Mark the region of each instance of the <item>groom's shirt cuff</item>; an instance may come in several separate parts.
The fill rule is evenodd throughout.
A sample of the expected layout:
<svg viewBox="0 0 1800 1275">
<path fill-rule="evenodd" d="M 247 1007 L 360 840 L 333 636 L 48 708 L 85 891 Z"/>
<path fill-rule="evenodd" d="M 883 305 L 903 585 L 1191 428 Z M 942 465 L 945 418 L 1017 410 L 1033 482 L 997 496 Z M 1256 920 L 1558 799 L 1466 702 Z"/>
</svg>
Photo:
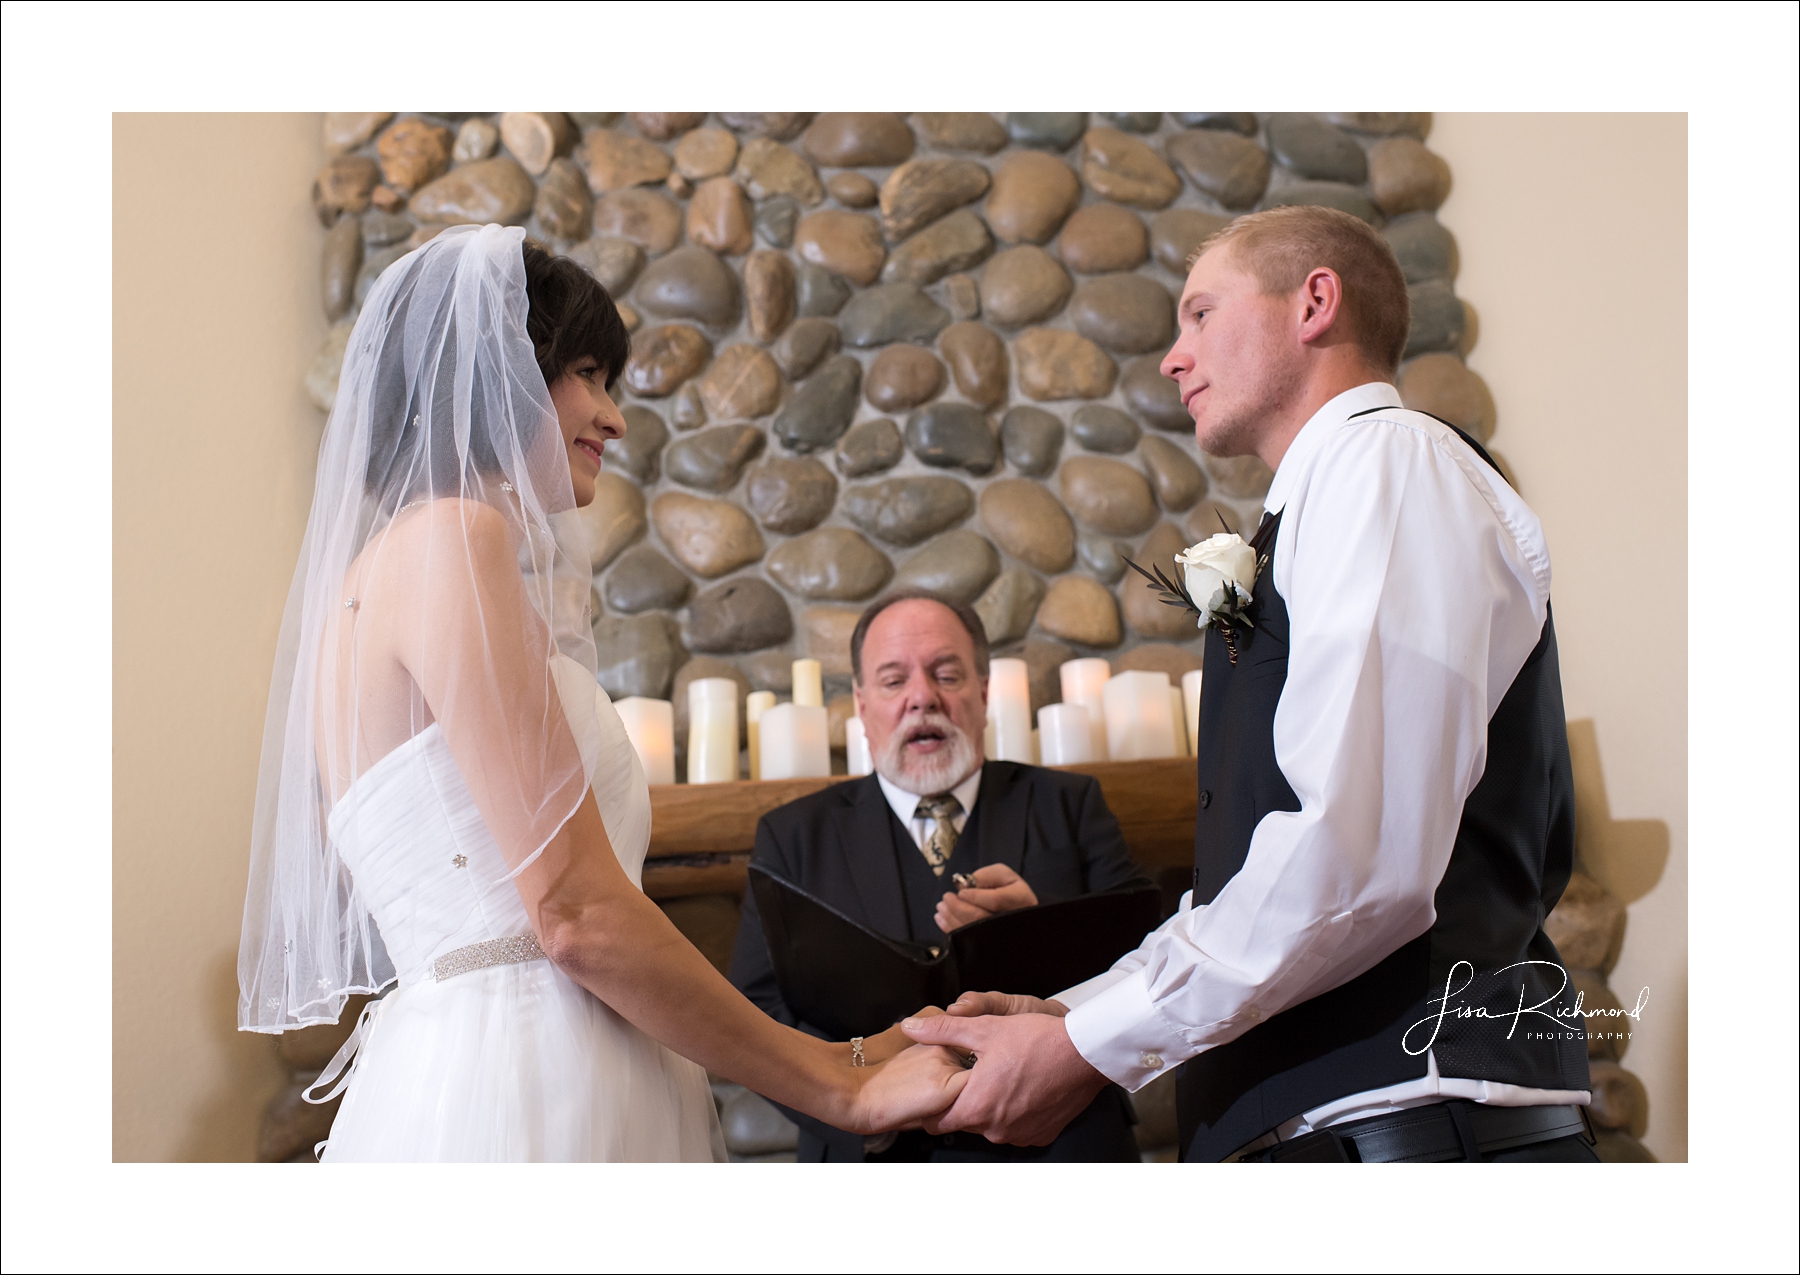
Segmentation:
<svg viewBox="0 0 1800 1275">
<path fill-rule="evenodd" d="M 1134 1092 L 1196 1052 L 1181 1032 L 1159 1014 L 1151 996 L 1148 977 L 1142 968 L 1127 972 L 1115 969 L 1056 997 L 1067 1005 L 1070 995 L 1078 1000 L 1064 1020 L 1072 1045 L 1093 1068 L 1124 1088 Z"/>
</svg>

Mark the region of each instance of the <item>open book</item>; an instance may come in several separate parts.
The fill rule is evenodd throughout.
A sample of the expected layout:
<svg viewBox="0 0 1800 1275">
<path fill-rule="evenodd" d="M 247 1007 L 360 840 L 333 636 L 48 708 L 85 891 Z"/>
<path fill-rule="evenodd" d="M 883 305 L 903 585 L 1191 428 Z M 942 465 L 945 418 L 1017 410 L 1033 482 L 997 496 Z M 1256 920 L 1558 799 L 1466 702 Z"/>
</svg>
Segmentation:
<svg viewBox="0 0 1800 1275">
<path fill-rule="evenodd" d="M 1147 884 L 1002 913 L 956 929 L 942 945 L 930 946 L 880 935 L 764 868 L 752 864 L 749 875 L 783 999 L 796 1016 L 839 1039 L 876 1034 L 926 1005 L 946 1006 L 965 990 L 1021 993 L 1045 998 L 1104 972 L 1160 922 L 1160 891 Z"/>
</svg>

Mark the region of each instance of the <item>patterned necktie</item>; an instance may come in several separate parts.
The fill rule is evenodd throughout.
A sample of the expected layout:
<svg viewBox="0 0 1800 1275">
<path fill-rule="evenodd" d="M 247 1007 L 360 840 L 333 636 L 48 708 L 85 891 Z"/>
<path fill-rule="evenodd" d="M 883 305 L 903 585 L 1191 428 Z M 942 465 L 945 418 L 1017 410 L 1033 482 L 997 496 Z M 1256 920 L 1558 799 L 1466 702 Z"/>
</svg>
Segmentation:
<svg viewBox="0 0 1800 1275">
<path fill-rule="evenodd" d="M 954 817 L 963 811 L 960 803 L 954 794 L 946 794 L 921 799 L 916 807 L 915 817 L 929 817 L 935 821 L 935 827 L 920 847 L 921 851 L 934 874 L 941 877 L 954 848 L 958 834 L 953 822 Z"/>
</svg>

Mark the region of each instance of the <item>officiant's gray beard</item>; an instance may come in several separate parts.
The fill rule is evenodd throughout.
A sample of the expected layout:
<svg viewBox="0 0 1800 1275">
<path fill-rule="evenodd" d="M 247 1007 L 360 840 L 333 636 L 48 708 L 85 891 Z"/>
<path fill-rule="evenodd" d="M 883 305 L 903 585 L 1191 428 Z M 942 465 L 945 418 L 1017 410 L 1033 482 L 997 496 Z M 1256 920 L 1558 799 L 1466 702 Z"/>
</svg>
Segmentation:
<svg viewBox="0 0 1800 1275">
<path fill-rule="evenodd" d="M 945 715 L 928 712 L 906 718 L 889 736 L 872 758 L 876 771 L 890 783 L 904 791 L 920 796 L 929 796 L 945 793 L 967 778 L 980 765 L 981 757 L 974 741 Z M 904 747 L 909 734 L 920 727 L 928 727 L 942 733 L 947 746 L 928 756 L 909 755 Z"/>
</svg>

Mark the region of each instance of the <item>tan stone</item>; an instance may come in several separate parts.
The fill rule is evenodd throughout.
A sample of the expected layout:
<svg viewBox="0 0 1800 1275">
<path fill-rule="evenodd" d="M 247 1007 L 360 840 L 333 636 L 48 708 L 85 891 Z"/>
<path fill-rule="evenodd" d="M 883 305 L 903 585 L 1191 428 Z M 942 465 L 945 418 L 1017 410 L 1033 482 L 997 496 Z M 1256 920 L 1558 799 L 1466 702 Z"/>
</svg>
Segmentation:
<svg viewBox="0 0 1800 1275">
<path fill-rule="evenodd" d="M 500 136 L 505 146 L 529 173 L 536 175 L 545 172 L 553 160 L 570 152 L 578 139 L 577 129 L 567 115 L 561 112 L 509 112 L 502 114 L 499 124 Z"/>
<path fill-rule="evenodd" d="M 1077 272 L 1091 274 L 1134 269 L 1148 257 L 1148 232 L 1142 219 L 1128 209 L 1116 205 L 1103 203 L 1080 208 L 1065 222 L 1057 246 L 1058 254 L 1066 265 Z"/>
<path fill-rule="evenodd" d="M 345 156 L 328 161 L 319 171 L 312 189 L 312 200 L 321 224 L 330 227 L 342 212 L 358 214 L 369 208 L 372 193 L 380 179 L 380 167 L 374 160 L 364 156 Z"/>
<path fill-rule="evenodd" d="M 777 338 L 793 319 L 796 311 L 795 272 L 791 261 L 784 253 L 768 250 L 760 250 L 751 254 L 745 263 L 743 273 L 750 332 L 756 340 L 767 343 Z"/>
<path fill-rule="evenodd" d="M 813 118 L 813 112 L 744 112 L 740 113 L 720 113 L 720 121 L 729 128 L 754 138 L 773 139 L 777 141 L 788 141 L 797 136 Z"/>
<path fill-rule="evenodd" d="M 682 231 L 682 216 L 680 208 L 666 197 L 653 191 L 638 189 L 623 189 L 604 195 L 595 203 L 594 228 L 597 234 L 626 239 L 638 244 L 650 257 L 667 253 L 680 242 Z"/>
<path fill-rule="evenodd" d="M 1268 154 L 1254 141 L 1223 130 L 1195 129 L 1176 135 L 1167 144 L 1168 157 L 1179 165 L 1196 188 L 1228 209 L 1241 210 L 1251 208 L 1264 193 L 1272 171 Z"/>
<path fill-rule="evenodd" d="M 1406 407 L 1439 417 L 1464 430 L 1485 444 L 1493 434 L 1495 423 L 1494 400 L 1483 379 L 1454 354 L 1445 351 L 1416 356 L 1401 367 L 1396 383 Z"/>
<path fill-rule="evenodd" d="M 1053 574 L 1068 570 L 1075 560 L 1075 529 L 1066 511 L 1042 484 L 1025 478 L 1002 478 L 988 485 L 979 498 L 979 511 L 982 527 L 1001 550 L 1043 573 Z"/>
<path fill-rule="evenodd" d="M 1034 245 L 1019 245 L 1001 251 L 990 262 L 983 273 L 980 284 L 982 311 L 989 320 L 1004 326 L 1017 326 L 1047 319 L 1062 309 L 1073 289 L 1073 282 L 1065 269 L 1050 253 Z"/>
<path fill-rule="evenodd" d="M 613 129 L 595 129 L 587 135 L 577 155 L 585 167 L 593 194 L 601 195 L 637 186 L 662 182 L 672 170 L 672 160 L 667 152 L 649 141 Z"/>
<path fill-rule="evenodd" d="M 781 376 L 776 364 L 767 352 L 753 345 L 741 344 L 728 347 L 718 354 L 700 382 L 700 392 L 708 414 L 714 419 L 729 420 L 754 418 L 769 414 L 780 404 Z"/>
<path fill-rule="evenodd" d="M 450 168 L 454 135 L 446 128 L 412 117 L 400 120 L 385 131 L 376 143 L 384 180 L 397 190 L 409 193 L 427 184 Z"/>
<path fill-rule="evenodd" d="M 1592 1101 L 1588 1109 L 1589 1118 L 1600 1128 L 1620 1130 L 1635 1138 L 1643 1138 L 1647 1127 L 1648 1105 L 1646 1088 L 1638 1077 L 1613 1062 L 1591 1060 L 1589 1066 Z"/>
<path fill-rule="evenodd" d="M 865 287 L 878 279 L 886 254 L 877 222 L 870 216 L 838 210 L 825 210 L 806 216 L 796 230 L 795 247 L 802 259 L 829 269 L 855 284 Z"/>
<path fill-rule="evenodd" d="M 912 121 L 928 147 L 940 150 L 992 154 L 1004 148 L 1008 141 L 1005 127 L 987 112 L 921 112 L 913 114 Z"/>
<path fill-rule="evenodd" d="M 946 379 L 944 367 L 930 351 L 910 344 L 896 344 L 883 348 L 865 373 L 863 388 L 866 399 L 880 411 L 903 411 L 935 398 L 943 390 Z"/>
<path fill-rule="evenodd" d="M 1110 127 L 1093 127 L 1083 137 L 1080 160 L 1082 177 L 1095 192 L 1111 200 L 1152 210 L 1166 207 L 1180 191 L 1181 181 L 1166 162 L 1142 139 Z"/>
<path fill-rule="evenodd" d="M 1147 638 L 1173 640 L 1192 637 L 1197 631 L 1197 619 L 1180 608 L 1163 604 L 1148 582 L 1135 572 L 1129 571 L 1120 583 L 1121 602 L 1126 621 L 1134 631 Z M 1166 575 L 1176 576 L 1180 569 L 1173 564 L 1174 555 L 1187 548 L 1188 543 L 1179 529 L 1165 521 L 1157 525 L 1140 545 L 1132 559 L 1148 571 L 1160 566 Z"/>
<path fill-rule="evenodd" d="M 1185 514 L 1182 523 L 1183 533 L 1190 545 L 1222 532 L 1247 536 L 1252 535 L 1259 518 L 1253 518 L 1247 523 L 1233 506 L 1212 500 L 1203 500 Z"/>
<path fill-rule="evenodd" d="M 912 134 L 901 115 L 885 112 L 825 112 L 819 114 L 801 137 L 801 146 L 817 164 L 834 167 L 885 167 L 903 162 L 911 155 L 915 144 Z"/>
<path fill-rule="evenodd" d="M 705 120 L 707 113 L 649 112 L 631 112 L 628 117 L 642 135 L 657 141 L 667 141 L 695 128 Z"/>
<path fill-rule="evenodd" d="M 847 677 L 851 675 L 850 638 L 861 615 L 861 608 L 819 606 L 807 608 L 801 615 L 801 641 L 807 656 L 820 661 L 823 675 L 833 677 Z"/>
<path fill-rule="evenodd" d="M 1117 368 L 1112 359 L 1094 343 L 1074 332 L 1044 328 L 1031 328 L 1021 333 L 1014 343 L 1020 390 L 1036 401 L 1101 398 L 1111 391 L 1117 376 Z"/>
<path fill-rule="evenodd" d="M 322 135 L 323 144 L 328 155 L 340 155 L 360 147 L 376 134 L 393 116 L 393 112 L 327 112 L 324 117 Z"/>
<path fill-rule="evenodd" d="M 1618 1062 L 1628 1047 L 1636 1022 L 1626 1015 L 1622 1003 L 1595 970 L 1571 969 L 1569 990 L 1578 997 L 1587 1035 L 1587 1052 L 1590 1059 L 1602 1059 Z"/>
<path fill-rule="evenodd" d="M 1556 906 L 1544 921 L 1544 929 L 1567 966 L 1607 971 L 1617 958 L 1623 939 L 1626 917 L 1624 904 L 1591 877 L 1575 871 Z"/>
<path fill-rule="evenodd" d="M 871 179 L 861 173 L 847 171 L 834 174 L 826 183 L 827 192 L 836 202 L 847 207 L 859 209 L 875 206 L 879 197 L 879 189 Z"/>
<path fill-rule="evenodd" d="M 1056 637 L 1090 648 L 1108 648 L 1119 645 L 1123 638 L 1118 605 L 1112 593 L 1096 581 L 1084 576 L 1068 575 L 1053 582 L 1037 611 L 1036 622 L 1039 628 Z"/>
<path fill-rule="evenodd" d="M 1372 198 L 1378 207 L 1390 217 L 1410 212 L 1435 210 L 1445 201 L 1451 189 L 1451 174 L 1448 164 L 1419 141 L 1409 137 L 1390 137 L 1377 142 L 1369 151 L 1369 178 Z"/>
<path fill-rule="evenodd" d="M 1077 456 L 1064 461 L 1058 473 L 1059 488 L 1063 504 L 1083 526 L 1107 536 L 1136 536 L 1146 531 L 1156 522 L 1157 512 L 1149 483 L 1138 470 L 1120 461 L 1092 456 Z"/>
<path fill-rule="evenodd" d="M 953 210 L 981 197 L 989 188 L 991 180 L 985 166 L 966 160 L 929 158 L 909 161 L 894 170 L 879 189 L 883 231 L 889 243 L 898 243 Z"/>
<path fill-rule="evenodd" d="M 644 494 L 636 485 L 619 475 L 603 471 L 595 479 L 595 498 L 580 510 L 580 517 L 586 529 L 592 572 L 599 573 L 623 550 L 643 537 L 646 527 Z"/>
<path fill-rule="evenodd" d="M 668 324 L 645 332 L 634 338 L 631 352 L 623 376 L 626 387 L 635 396 L 648 398 L 663 397 L 674 392 L 687 380 L 701 371 L 712 358 L 712 345 L 699 330 L 685 324 Z"/>
<path fill-rule="evenodd" d="M 411 199 L 411 211 L 423 221 L 456 224 L 519 223 L 531 212 L 535 198 L 535 185 L 521 167 L 510 157 L 500 156 L 459 166 L 418 191 Z"/>
<path fill-rule="evenodd" d="M 1054 237 L 1067 217 L 1081 202 L 1081 184 L 1073 169 L 1059 157 L 1037 151 L 1019 151 L 1008 155 L 995 171 L 985 207 L 986 219 L 996 238 L 1005 243 L 1045 243 Z"/>
<path fill-rule="evenodd" d="M 1189 508 L 1207 489 L 1205 474 L 1190 456 L 1172 441 L 1154 436 L 1145 436 L 1138 444 L 1139 453 L 1147 468 L 1160 504 L 1166 510 L 1178 513 Z"/>
<path fill-rule="evenodd" d="M 406 196 L 390 187 L 381 184 L 371 194 L 371 205 L 384 212 L 395 213 L 405 207 Z"/>
<path fill-rule="evenodd" d="M 567 241 L 579 241 L 587 238 L 590 234 L 593 199 L 579 168 L 572 160 L 565 157 L 554 160 L 539 185 L 534 205 L 534 213 L 542 230 L 555 238 Z"/>
<path fill-rule="evenodd" d="M 1459 298 L 1464 318 L 1463 336 L 1459 346 L 1459 352 L 1465 360 L 1476 346 L 1479 335 L 1479 316 L 1477 310 L 1465 299 Z"/>
<path fill-rule="evenodd" d="M 487 158 L 492 155 L 499 143 L 499 130 L 494 124 L 485 118 L 478 116 L 465 120 L 459 127 L 453 149 L 453 160 L 457 163 L 465 163 Z"/>
<path fill-rule="evenodd" d="M 824 197 L 824 189 L 815 171 L 805 158 L 778 142 L 765 138 L 755 138 L 743 146 L 738 158 L 735 174 L 757 201 L 778 195 L 787 195 L 808 206 L 817 205 Z"/>
<path fill-rule="evenodd" d="M 670 174 L 666 182 L 666 187 L 670 193 L 680 199 L 684 200 L 690 197 L 694 190 L 694 184 L 688 179 L 676 171 Z"/>
<path fill-rule="evenodd" d="M 971 402 L 984 407 L 994 407 L 1005 401 L 1008 389 L 1009 363 L 1006 347 L 998 335 L 978 322 L 960 322 L 946 329 L 939 338 L 939 347 L 948 363 L 958 391 Z"/>
<path fill-rule="evenodd" d="M 1200 670 L 1204 664 L 1201 656 L 1191 648 L 1160 642 L 1150 642 L 1141 644 L 1111 661 L 1113 674 L 1129 671 L 1164 672 L 1169 678 L 1172 686 L 1179 687 L 1185 672 Z M 1189 616 L 1189 633 L 1183 635 L 1191 640 L 1198 637 L 1197 618 Z"/>
<path fill-rule="evenodd" d="M 641 317 L 635 309 L 627 303 L 617 301 L 616 307 L 627 333 L 635 333 L 641 325 Z"/>
<path fill-rule="evenodd" d="M 674 147 L 673 160 L 675 168 L 682 176 L 696 182 L 730 173 L 738 155 L 739 145 L 735 136 L 727 130 L 714 128 L 698 128 L 684 134 Z"/>
<path fill-rule="evenodd" d="M 651 504 L 650 515 L 658 535 L 674 556 L 689 570 L 705 578 L 715 578 L 760 559 L 765 549 L 763 537 L 748 513 L 730 502 L 693 496 L 679 492 L 663 492 Z"/>
<path fill-rule="evenodd" d="M 752 208 L 742 189 L 730 177 L 715 177 L 702 182 L 695 191 L 688 208 L 687 219 L 687 236 L 690 241 L 699 243 L 724 255 L 737 255 L 748 251 L 752 244 Z"/>
<path fill-rule="evenodd" d="M 1205 468 L 1221 493 L 1228 498 L 1240 500 L 1260 500 L 1267 492 L 1274 473 L 1260 458 L 1253 455 L 1222 457 L 1203 452 Z"/>
<path fill-rule="evenodd" d="M 843 752 L 847 749 L 846 727 L 847 721 L 856 715 L 854 696 L 849 694 L 832 697 L 826 704 L 828 715 L 828 740 L 832 751 Z"/>
<path fill-rule="evenodd" d="M 894 248 L 883 270 L 882 281 L 909 283 L 923 287 L 954 271 L 965 270 L 978 264 L 992 252 L 993 240 L 984 223 L 972 211 L 962 210 L 940 219 Z"/>
<path fill-rule="evenodd" d="M 960 273 L 951 276 L 944 281 L 944 301 L 955 320 L 964 321 L 980 317 L 979 289 L 974 279 L 966 274 Z"/>
<path fill-rule="evenodd" d="M 1189 259 L 1205 240 L 1228 224 L 1231 218 L 1194 209 L 1170 208 L 1156 215 L 1151 224 L 1151 251 L 1157 262 L 1166 269 L 1185 279 L 1189 269 Z"/>
</svg>

